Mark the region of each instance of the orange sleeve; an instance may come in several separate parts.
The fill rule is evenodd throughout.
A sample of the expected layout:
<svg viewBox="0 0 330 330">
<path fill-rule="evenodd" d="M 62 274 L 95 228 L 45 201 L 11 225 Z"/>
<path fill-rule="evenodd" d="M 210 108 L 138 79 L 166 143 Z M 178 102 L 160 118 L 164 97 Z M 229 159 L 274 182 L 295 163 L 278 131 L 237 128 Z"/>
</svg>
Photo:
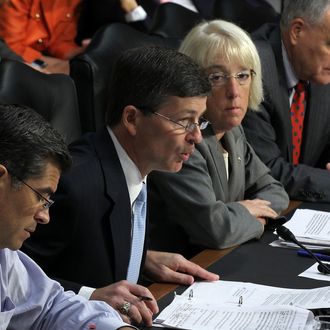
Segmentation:
<svg viewBox="0 0 330 330">
<path fill-rule="evenodd" d="M 41 57 L 41 53 L 28 45 L 26 41 L 27 41 L 28 26 L 30 17 L 30 10 L 32 5 L 34 1 L 28 0 L 11 0 L 4 2 L 0 9 L 0 36 L 4 39 L 6 43 L 15 53 L 19 55 L 27 62 L 31 62 L 37 58 Z"/>
</svg>

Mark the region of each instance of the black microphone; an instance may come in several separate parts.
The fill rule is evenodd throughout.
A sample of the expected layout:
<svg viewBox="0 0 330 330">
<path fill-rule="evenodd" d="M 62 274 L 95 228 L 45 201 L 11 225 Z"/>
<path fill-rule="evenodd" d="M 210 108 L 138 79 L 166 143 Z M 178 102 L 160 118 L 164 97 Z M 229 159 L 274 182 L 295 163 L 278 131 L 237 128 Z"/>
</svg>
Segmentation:
<svg viewBox="0 0 330 330">
<path fill-rule="evenodd" d="M 295 236 L 289 229 L 284 226 L 279 226 L 276 230 L 277 233 L 281 238 L 285 240 L 296 244 L 308 253 L 313 259 L 317 261 L 318 265 L 318 271 L 324 274 L 330 274 L 330 267 L 324 264 L 312 251 L 307 248 L 297 240 Z"/>
</svg>

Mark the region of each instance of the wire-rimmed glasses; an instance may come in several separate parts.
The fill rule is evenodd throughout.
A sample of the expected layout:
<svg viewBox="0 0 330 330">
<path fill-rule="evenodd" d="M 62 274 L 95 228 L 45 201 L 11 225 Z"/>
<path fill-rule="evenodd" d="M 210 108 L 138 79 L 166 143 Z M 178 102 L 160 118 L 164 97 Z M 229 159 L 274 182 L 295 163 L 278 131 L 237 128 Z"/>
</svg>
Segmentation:
<svg viewBox="0 0 330 330">
<path fill-rule="evenodd" d="M 165 119 L 179 126 L 185 130 L 186 131 L 191 133 L 192 132 L 197 128 L 201 130 L 203 130 L 207 127 L 210 122 L 206 119 L 202 117 L 199 118 L 199 122 L 197 123 L 193 123 L 185 120 L 179 121 L 174 120 L 167 116 L 160 113 L 156 111 L 152 110 L 145 106 L 139 106 L 138 109 L 141 109 L 146 110 L 152 114 L 156 115 Z"/>
<path fill-rule="evenodd" d="M 219 72 L 211 73 L 208 77 L 209 80 L 213 87 L 214 86 L 222 86 L 226 84 L 230 78 L 234 78 L 239 84 L 240 85 L 245 85 L 249 83 L 251 78 L 256 75 L 255 71 L 252 69 L 248 70 L 244 70 L 239 72 L 235 74 L 228 74 L 223 72 Z"/>
<path fill-rule="evenodd" d="M 42 204 L 43 209 L 49 209 L 54 203 L 55 202 L 51 199 L 48 199 L 45 197 L 39 192 L 31 186 L 28 184 L 23 180 L 19 178 L 16 179 L 26 186 L 34 192 L 38 198 L 40 202 L 43 201 L 45 201 Z"/>
</svg>

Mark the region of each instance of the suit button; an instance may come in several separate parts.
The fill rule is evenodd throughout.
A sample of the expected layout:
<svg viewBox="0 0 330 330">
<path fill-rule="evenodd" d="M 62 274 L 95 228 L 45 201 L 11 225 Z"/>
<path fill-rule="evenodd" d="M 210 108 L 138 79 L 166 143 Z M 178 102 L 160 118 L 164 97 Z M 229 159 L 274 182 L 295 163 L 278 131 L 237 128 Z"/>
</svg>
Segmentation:
<svg viewBox="0 0 330 330">
<path fill-rule="evenodd" d="M 41 38 L 40 37 L 37 41 L 38 44 L 42 44 L 43 43 L 43 39 Z"/>
<path fill-rule="evenodd" d="M 71 18 L 71 13 L 67 13 L 66 16 L 66 18 L 69 18 L 67 19 Z"/>
<path fill-rule="evenodd" d="M 36 19 L 40 19 L 40 13 L 36 13 L 35 16 Z"/>
</svg>

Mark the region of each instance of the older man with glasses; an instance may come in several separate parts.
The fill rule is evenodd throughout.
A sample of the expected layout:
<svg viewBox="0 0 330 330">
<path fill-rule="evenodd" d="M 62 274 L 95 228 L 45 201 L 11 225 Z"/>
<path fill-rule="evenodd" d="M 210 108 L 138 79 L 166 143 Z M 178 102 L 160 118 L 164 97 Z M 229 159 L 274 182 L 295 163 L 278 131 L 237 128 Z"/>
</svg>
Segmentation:
<svg viewBox="0 0 330 330">
<path fill-rule="evenodd" d="M 280 24 L 266 24 L 252 34 L 260 56 L 264 73 L 263 86 L 266 96 L 260 107 L 260 112 L 249 112 L 242 123 L 248 140 L 264 163 L 270 168 L 273 176 L 283 184 L 291 199 L 310 202 L 329 203 L 330 199 L 330 50 L 330 0 L 284 0 Z"/>
</svg>

